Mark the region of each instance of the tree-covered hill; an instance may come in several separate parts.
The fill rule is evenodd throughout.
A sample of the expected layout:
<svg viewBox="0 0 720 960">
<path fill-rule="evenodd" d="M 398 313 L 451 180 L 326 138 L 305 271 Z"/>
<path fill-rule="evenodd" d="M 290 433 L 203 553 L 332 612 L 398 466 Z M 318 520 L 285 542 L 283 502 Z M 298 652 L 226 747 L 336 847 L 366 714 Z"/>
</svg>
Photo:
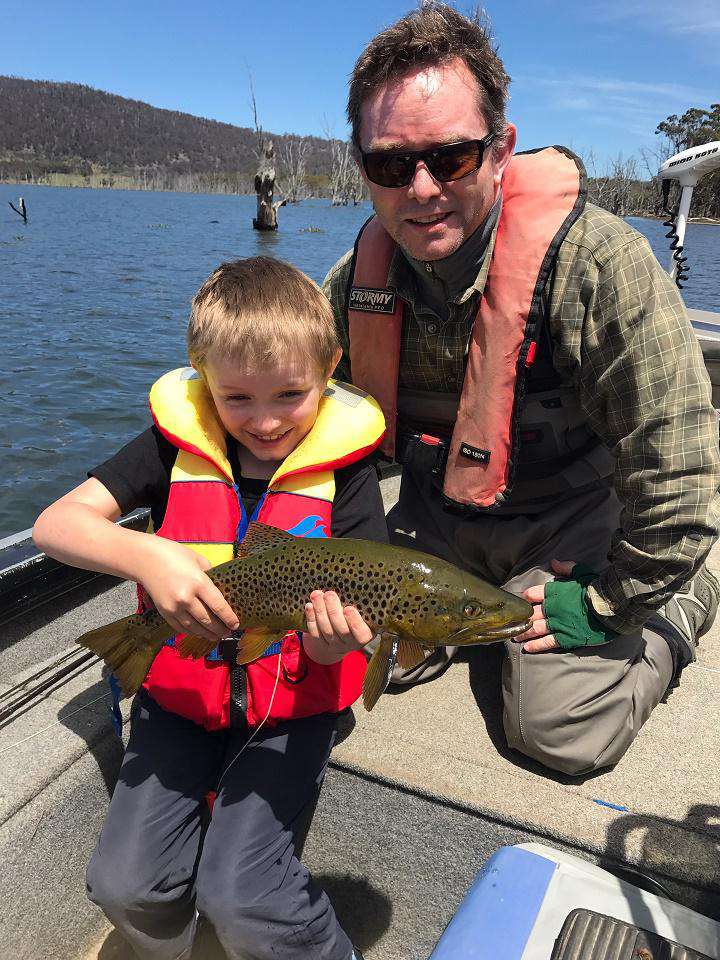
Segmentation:
<svg viewBox="0 0 720 960">
<path fill-rule="evenodd" d="M 79 84 L 0 76 L 0 181 L 40 183 L 247 193 L 252 192 L 259 140 L 254 130 L 155 107 Z M 265 134 L 275 145 L 276 190 L 283 196 L 337 195 L 340 170 L 354 170 L 345 145 L 327 138 Z M 592 152 L 585 158 L 590 176 L 590 199 L 619 215 L 659 216 L 662 210 L 658 183 L 642 178 L 635 156 L 611 158 L 605 172 L 596 170 Z M 711 104 L 710 109 L 690 108 L 680 117 L 673 115 L 660 122 L 655 132 L 661 137 L 661 149 L 642 159 L 650 177 L 668 155 L 691 146 L 720 139 L 720 104 Z M 720 219 L 720 172 L 702 180 L 693 197 L 693 215 Z M 339 191 L 344 197 L 362 195 L 358 177 L 357 184 Z M 674 191 L 672 205 L 678 201 Z"/>
<path fill-rule="evenodd" d="M 141 184 L 162 187 L 178 186 L 182 189 L 249 189 L 257 164 L 255 131 L 166 109 L 73 83 L 65 83 L 0 76 L 0 180 L 45 181 L 54 173 L 110 182 L 118 177 L 129 178 Z M 330 142 L 319 138 L 309 138 L 306 168 L 311 178 L 324 178 L 330 167 Z M 283 143 L 297 137 L 268 135 L 273 139 L 280 174 Z"/>
</svg>

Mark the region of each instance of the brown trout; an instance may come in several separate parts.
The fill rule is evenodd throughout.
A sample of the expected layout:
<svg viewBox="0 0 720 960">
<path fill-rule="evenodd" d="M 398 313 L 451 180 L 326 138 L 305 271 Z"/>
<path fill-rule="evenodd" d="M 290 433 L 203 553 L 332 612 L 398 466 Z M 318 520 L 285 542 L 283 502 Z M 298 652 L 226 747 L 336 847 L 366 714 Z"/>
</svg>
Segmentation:
<svg viewBox="0 0 720 960">
<path fill-rule="evenodd" d="M 207 574 L 226 598 L 244 628 L 238 642 L 237 662 L 244 665 L 260 657 L 267 647 L 289 631 L 306 629 L 304 607 L 313 589 L 335 590 L 344 606 L 353 604 L 380 640 L 369 663 L 363 689 L 364 706 L 370 711 L 386 688 L 395 664 L 409 669 L 437 646 L 488 643 L 514 638 L 529 627 L 532 608 L 528 602 L 494 586 L 438 558 L 414 550 L 362 540 L 325 538 L 299 538 L 273 527 L 252 522 L 238 550 L 238 558 L 212 568 Z M 138 691 L 156 655 L 174 631 L 154 608 L 82 635 L 77 641 L 106 660 L 126 696 Z M 179 641 L 180 654 L 197 658 L 211 653 L 214 643 L 187 635 Z"/>
</svg>

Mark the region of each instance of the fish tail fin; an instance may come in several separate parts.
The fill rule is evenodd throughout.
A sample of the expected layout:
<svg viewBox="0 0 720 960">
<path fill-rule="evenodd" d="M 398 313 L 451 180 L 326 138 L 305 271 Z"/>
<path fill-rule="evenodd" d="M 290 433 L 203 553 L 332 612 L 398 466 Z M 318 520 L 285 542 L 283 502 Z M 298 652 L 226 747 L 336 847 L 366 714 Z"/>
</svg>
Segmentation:
<svg viewBox="0 0 720 960">
<path fill-rule="evenodd" d="M 138 690 L 145 678 L 155 657 L 164 644 L 173 634 L 173 628 L 152 609 L 144 614 L 127 617 L 103 627 L 90 631 L 78 638 L 77 643 L 86 647 L 102 658 L 111 669 L 126 696 L 132 695 Z"/>
<path fill-rule="evenodd" d="M 379 643 L 368 665 L 363 686 L 363 703 L 367 711 L 372 710 L 381 695 L 387 687 L 396 661 L 398 643 L 397 639 L 387 634 L 383 634 Z"/>
</svg>

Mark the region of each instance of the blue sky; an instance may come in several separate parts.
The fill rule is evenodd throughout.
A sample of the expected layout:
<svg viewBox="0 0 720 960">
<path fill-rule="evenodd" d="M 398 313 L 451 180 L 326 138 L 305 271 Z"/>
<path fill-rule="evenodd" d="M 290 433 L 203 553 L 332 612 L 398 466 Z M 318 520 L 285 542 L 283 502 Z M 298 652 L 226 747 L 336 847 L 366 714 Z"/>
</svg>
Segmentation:
<svg viewBox="0 0 720 960">
<path fill-rule="evenodd" d="M 411 0 L 264 0 L 207 0 L 199 3 L 126 0 L 123 4 L 53 0 L 0 0 L 0 73 L 32 78 L 74 81 L 169 108 L 245 126 L 252 125 L 247 70 L 252 72 L 262 125 L 273 132 L 322 133 L 326 125 L 339 137 L 347 133 L 344 115 L 347 75 L 369 37 L 413 6 Z M 620 152 L 626 157 L 657 146 L 654 130 L 660 119 L 693 106 L 706 107 L 720 99 L 720 3 L 716 0 L 633 0 L 598 2 L 488 0 L 486 10 L 512 83 L 508 117 L 518 125 L 520 150 L 550 143 L 566 144 L 586 156 L 592 149 L 598 173 Z"/>
</svg>

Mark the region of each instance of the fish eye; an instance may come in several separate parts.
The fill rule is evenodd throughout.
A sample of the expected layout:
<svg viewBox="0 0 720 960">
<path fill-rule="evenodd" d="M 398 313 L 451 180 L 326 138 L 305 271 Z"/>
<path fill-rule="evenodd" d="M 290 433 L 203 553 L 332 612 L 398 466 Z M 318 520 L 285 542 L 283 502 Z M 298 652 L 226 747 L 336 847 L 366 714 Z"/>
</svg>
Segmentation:
<svg viewBox="0 0 720 960">
<path fill-rule="evenodd" d="M 483 613 L 484 609 L 482 605 L 478 603 L 469 603 L 464 606 L 463 612 L 464 616 L 470 618 L 475 618 L 479 616 Z"/>
</svg>

